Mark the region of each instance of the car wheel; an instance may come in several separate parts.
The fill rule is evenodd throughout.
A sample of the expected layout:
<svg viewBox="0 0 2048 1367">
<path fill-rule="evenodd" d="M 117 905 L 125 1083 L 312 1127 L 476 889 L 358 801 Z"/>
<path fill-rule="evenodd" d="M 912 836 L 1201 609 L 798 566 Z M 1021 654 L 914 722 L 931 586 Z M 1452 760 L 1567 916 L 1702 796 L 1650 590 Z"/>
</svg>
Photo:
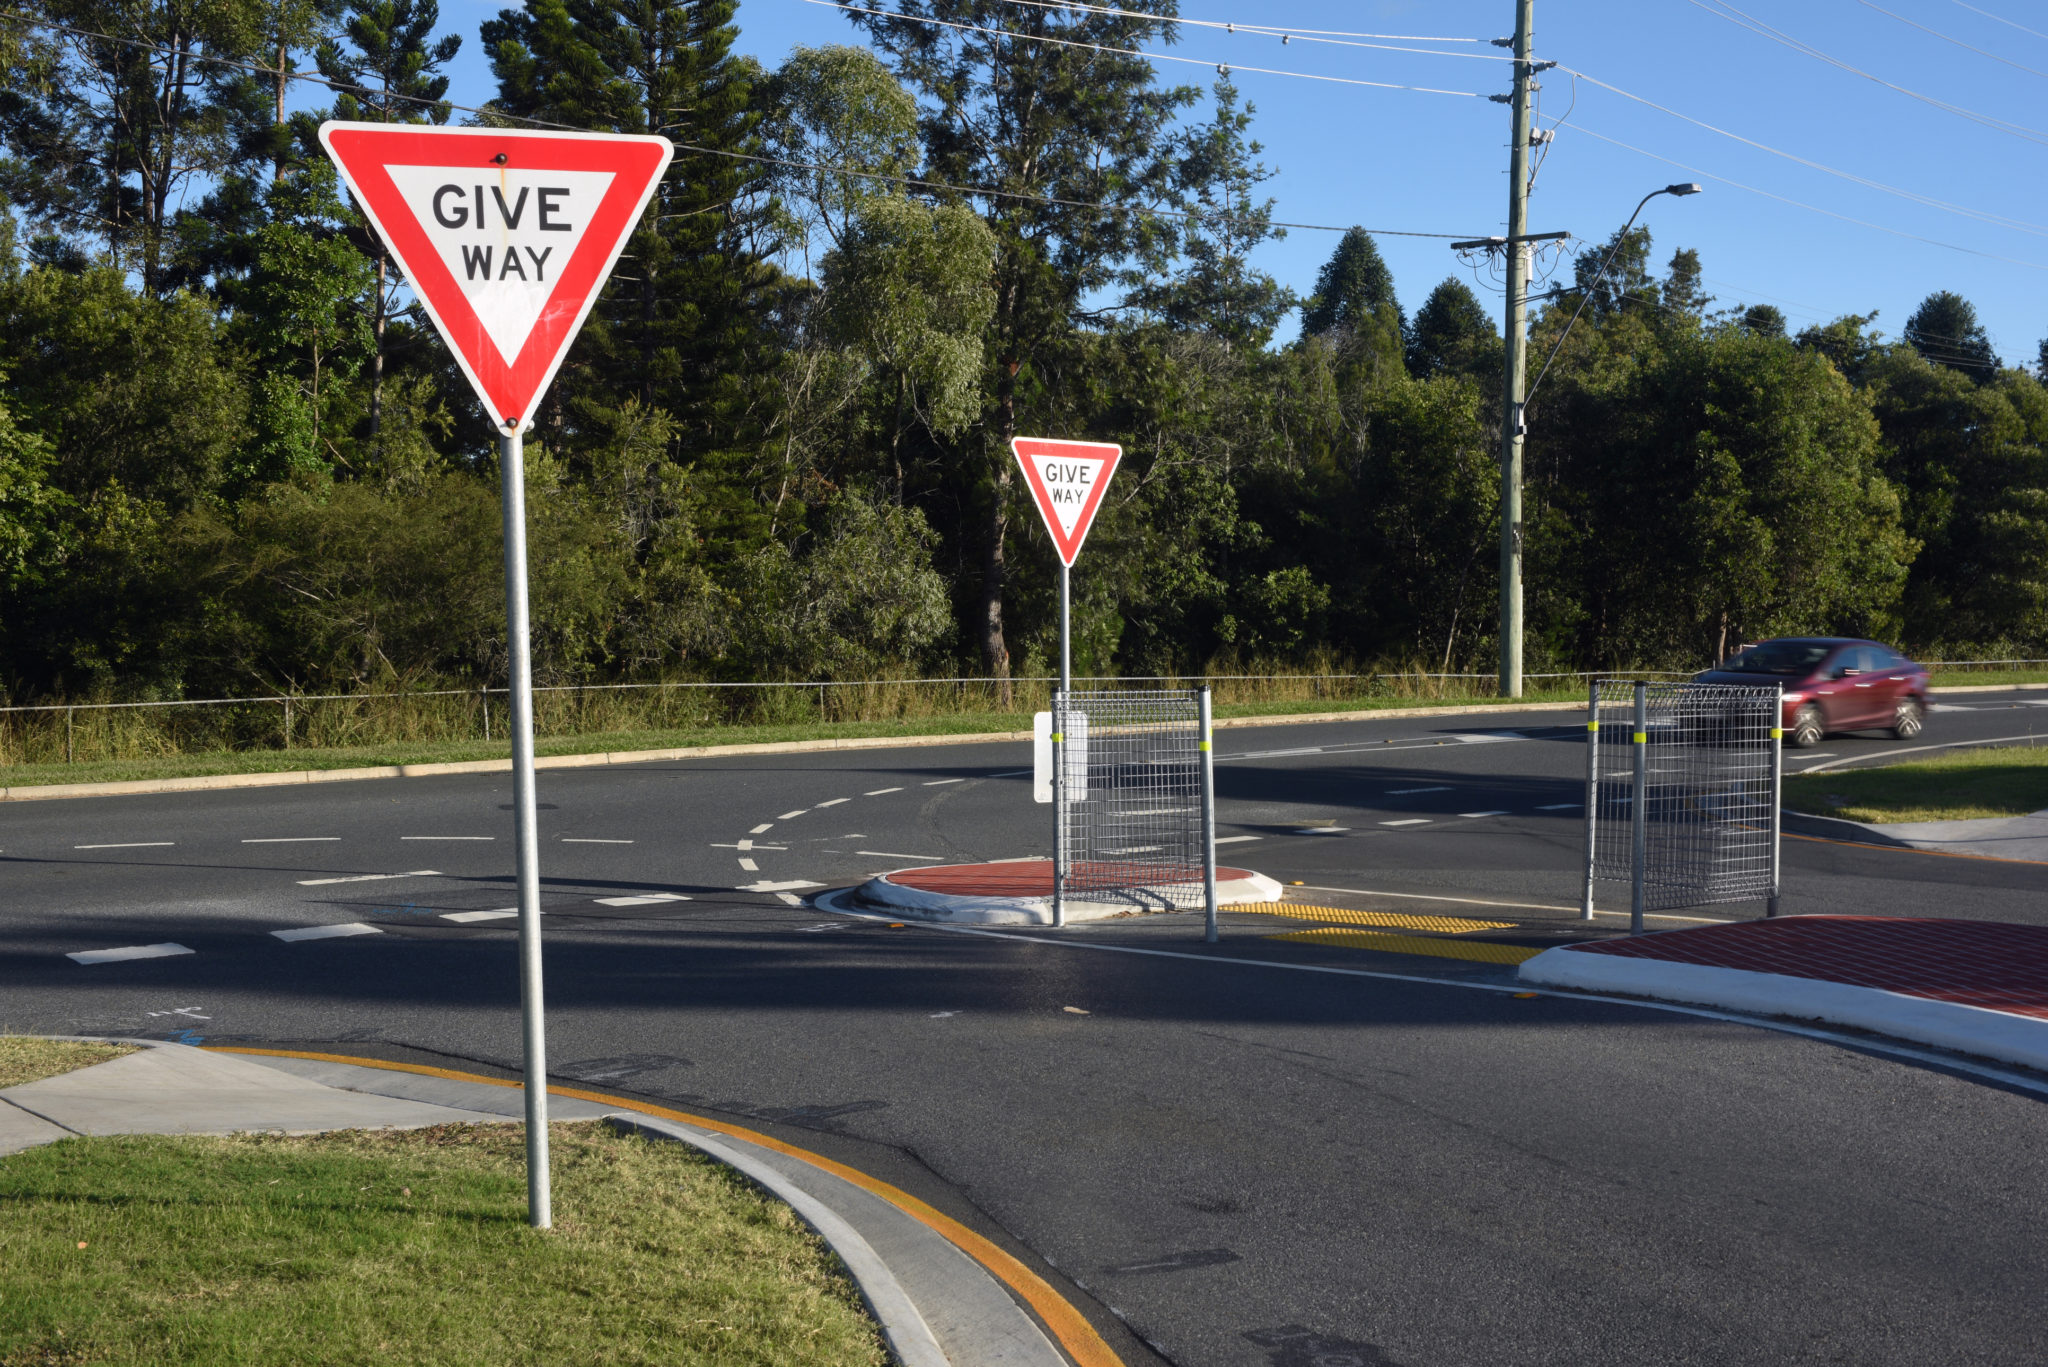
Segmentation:
<svg viewBox="0 0 2048 1367">
<path fill-rule="evenodd" d="M 1891 732 L 1898 740 L 1910 740 L 1919 735 L 1923 729 L 1925 713 L 1924 706 L 1916 699 L 1908 698 L 1900 701 L 1897 706 Z"/>
<path fill-rule="evenodd" d="M 1801 707 L 1795 715 L 1791 738 L 1793 745 L 1800 748 L 1809 748 L 1820 743 L 1824 733 L 1823 719 L 1818 708 L 1810 704 Z"/>
</svg>

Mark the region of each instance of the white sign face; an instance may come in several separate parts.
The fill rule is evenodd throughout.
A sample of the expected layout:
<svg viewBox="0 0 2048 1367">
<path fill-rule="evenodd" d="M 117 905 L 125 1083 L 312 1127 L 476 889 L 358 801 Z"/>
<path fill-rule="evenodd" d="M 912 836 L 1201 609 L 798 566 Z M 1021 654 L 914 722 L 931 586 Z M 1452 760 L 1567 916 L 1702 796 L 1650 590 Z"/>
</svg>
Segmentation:
<svg viewBox="0 0 2048 1367">
<path fill-rule="evenodd" d="M 438 166 L 389 165 L 386 169 L 394 185 L 507 365 L 515 363 L 552 296 L 582 234 L 595 217 L 616 175 L 608 171 L 493 169 L 481 171 Z"/>
<path fill-rule="evenodd" d="M 1115 444 L 1019 437 L 1012 440 L 1013 452 L 1063 564 L 1071 567 L 1102 504 L 1104 493 L 1122 453 Z"/>
<path fill-rule="evenodd" d="M 1069 718 L 1069 731 L 1061 748 L 1065 759 L 1067 797 L 1070 802 L 1086 801 L 1087 794 L 1088 758 L 1088 718 L 1086 712 L 1074 711 Z M 1053 803 L 1053 746 L 1052 712 L 1046 711 L 1033 714 L 1033 802 L 1040 804 Z"/>
</svg>

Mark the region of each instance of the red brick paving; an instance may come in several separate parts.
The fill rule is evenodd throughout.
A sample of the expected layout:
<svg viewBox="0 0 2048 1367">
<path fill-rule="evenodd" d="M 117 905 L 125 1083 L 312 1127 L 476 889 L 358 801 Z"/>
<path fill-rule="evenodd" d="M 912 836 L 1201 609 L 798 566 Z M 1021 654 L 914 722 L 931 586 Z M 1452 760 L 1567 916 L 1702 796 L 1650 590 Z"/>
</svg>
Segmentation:
<svg viewBox="0 0 2048 1367">
<path fill-rule="evenodd" d="M 1799 916 L 1680 930 L 1572 947 L 1574 951 L 1746 970 L 1843 983 L 2048 1020 L 2048 927 L 1979 921 L 1850 916 Z"/>
<path fill-rule="evenodd" d="M 942 894 L 985 897 L 1051 897 L 1053 893 L 1052 861 L 1044 859 L 929 867 L 891 872 L 887 880 L 900 886 Z M 1252 877 L 1248 870 L 1219 866 L 1216 871 L 1218 882 Z"/>
</svg>

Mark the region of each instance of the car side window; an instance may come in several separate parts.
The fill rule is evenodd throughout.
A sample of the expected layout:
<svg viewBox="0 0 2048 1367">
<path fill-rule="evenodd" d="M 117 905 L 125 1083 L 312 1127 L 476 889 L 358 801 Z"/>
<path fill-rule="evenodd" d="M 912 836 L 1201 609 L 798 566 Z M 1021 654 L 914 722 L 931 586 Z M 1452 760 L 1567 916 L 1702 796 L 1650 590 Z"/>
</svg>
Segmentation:
<svg viewBox="0 0 2048 1367">
<path fill-rule="evenodd" d="M 1852 652 L 1851 666 L 1866 674 L 1883 672 L 1888 666 L 1884 658 L 1884 652 L 1879 649 L 1871 647 L 1860 647 Z"/>
<path fill-rule="evenodd" d="M 1847 672 L 1858 668 L 1857 653 L 1854 649 L 1843 649 L 1835 655 L 1825 668 L 1824 673 L 1826 677 L 1837 679 L 1844 677 Z"/>
</svg>

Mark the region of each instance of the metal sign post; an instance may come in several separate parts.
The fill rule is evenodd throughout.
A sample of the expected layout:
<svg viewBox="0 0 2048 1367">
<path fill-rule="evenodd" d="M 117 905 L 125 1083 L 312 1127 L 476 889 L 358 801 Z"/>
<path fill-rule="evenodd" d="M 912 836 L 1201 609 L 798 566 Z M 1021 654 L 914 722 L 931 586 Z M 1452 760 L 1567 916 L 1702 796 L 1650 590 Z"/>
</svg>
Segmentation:
<svg viewBox="0 0 2048 1367">
<path fill-rule="evenodd" d="M 1053 746 L 1053 771 L 1055 826 L 1052 925 L 1062 927 L 1065 923 L 1065 888 L 1068 862 L 1066 846 L 1066 743 L 1067 712 L 1072 690 L 1070 648 L 1070 566 L 1063 561 L 1060 570 L 1059 616 L 1060 674 L 1054 709 Z"/>
<path fill-rule="evenodd" d="M 353 196 L 475 390 L 497 434 L 500 456 L 518 911 L 529 1221 L 537 1229 L 551 1224 L 528 581 L 525 532 L 523 436 L 540 395 L 546 390 L 674 156 L 666 138 L 327 121 L 319 135 Z"/>
<path fill-rule="evenodd" d="M 1201 795 L 1200 832 L 1204 884 L 1205 942 L 1215 943 L 1219 940 L 1216 860 L 1213 730 L 1211 689 L 1205 685 L 1198 692 L 1200 791 Z"/>
</svg>

